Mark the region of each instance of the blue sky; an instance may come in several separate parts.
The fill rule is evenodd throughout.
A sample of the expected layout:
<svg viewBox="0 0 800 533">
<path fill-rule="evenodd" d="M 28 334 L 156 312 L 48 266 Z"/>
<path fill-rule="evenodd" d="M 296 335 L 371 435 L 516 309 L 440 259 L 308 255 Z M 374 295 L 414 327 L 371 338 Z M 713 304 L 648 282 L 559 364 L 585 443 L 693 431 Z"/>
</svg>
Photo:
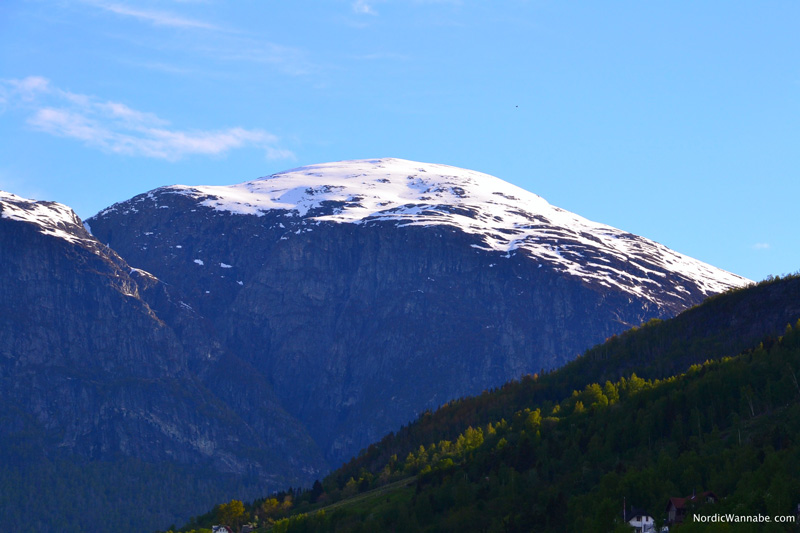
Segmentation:
<svg viewBox="0 0 800 533">
<path fill-rule="evenodd" d="M 797 224 L 800 201 L 800 39 L 796 38 L 800 4 L 792 2 L 604 2 L 408 0 L 229 1 L 215 0 L 5 0 L 0 9 L 0 188 L 19 195 L 63 202 L 84 218 L 117 201 L 162 185 L 236 183 L 301 165 L 348 159 L 394 157 L 453 165 L 489 173 L 537 193 L 554 205 L 657 241 L 683 253 L 753 279 L 800 270 Z"/>
</svg>

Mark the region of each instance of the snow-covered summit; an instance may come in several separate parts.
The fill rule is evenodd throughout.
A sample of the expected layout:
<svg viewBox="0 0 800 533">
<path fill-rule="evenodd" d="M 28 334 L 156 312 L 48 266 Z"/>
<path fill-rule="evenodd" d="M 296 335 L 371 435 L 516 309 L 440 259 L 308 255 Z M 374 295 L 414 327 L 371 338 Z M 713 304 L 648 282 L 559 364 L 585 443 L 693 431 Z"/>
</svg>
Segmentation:
<svg viewBox="0 0 800 533">
<path fill-rule="evenodd" d="M 174 186 L 161 188 L 148 194 L 151 198 L 160 193 L 185 195 L 196 200 L 200 205 L 228 213 L 259 216 L 282 211 L 288 224 L 352 223 L 356 224 L 395 223 L 397 227 L 442 225 L 452 227 L 477 237 L 476 251 L 496 252 L 506 259 L 520 252 L 543 265 L 593 284 L 618 288 L 659 303 L 666 284 L 672 286 L 668 291 L 673 297 L 686 290 L 679 279 L 697 286 L 706 295 L 749 283 L 746 279 L 673 251 L 660 244 L 606 225 L 594 222 L 554 206 L 537 195 L 490 175 L 445 165 L 422 163 L 392 158 L 384 158 L 320 164 L 302 167 L 232 186 Z M 668 276 L 674 281 L 670 284 L 663 283 Z"/>
<path fill-rule="evenodd" d="M 218 209 L 243 214 L 261 214 L 268 210 L 279 209 L 290 211 L 295 216 L 305 216 L 312 210 L 325 206 L 326 202 L 341 202 L 345 203 L 333 214 L 315 218 L 340 222 L 361 222 L 379 219 L 395 219 L 418 223 L 440 223 L 439 216 L 452 219 L 449 213 L 435 208 L 445 206 L 478 206 L 500 212 L 524 204 L 532 211 L 552 209 L 541 197 L 487 174 L 445 165 L 421 163 L 401 159 L 385 158 L 319 164 L 297 168 L 232 186 L 185 187 L 177 186 L 169 188 L 191 194 L 198 192 L 211 197 L 202 204 Z M 434 208 L 429 213 L 423 208 Z"/>
<path fill-rule="evenodd" d="M 76 243 L 85 240 L 81 235 L 86 233 L 80 219 L 70 207 L 59 203 L 47 201 L 38 201 L 24 198 L 5 191 L 0 191 L 0 218 L 25 222 L 34 225 L 40 233 L 60 238 L 72 243 Z"/>
</svg>

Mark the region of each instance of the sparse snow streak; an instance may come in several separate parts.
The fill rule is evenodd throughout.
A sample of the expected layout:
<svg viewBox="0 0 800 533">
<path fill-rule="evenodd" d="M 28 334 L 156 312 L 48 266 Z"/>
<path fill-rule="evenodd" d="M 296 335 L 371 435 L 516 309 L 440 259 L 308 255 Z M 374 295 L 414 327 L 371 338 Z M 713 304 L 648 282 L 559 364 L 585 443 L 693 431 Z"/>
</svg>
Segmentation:
<svg viewBox="0 0 800 533">
<path fill-rule="evenodd" d="M 490 175 L 445 165 L 421 163 L 400 159 L 386 158 L 321 164 L 298 168 L 232 186 L 165 187 L 157 191 L 186 195 L 197 199 L 200 205 L 235 214 L 260 216 L 271 210 L 285 210 L 288 222 L 293 219 L 362 224 L 377 222 L 395 222 L 398 227 L 445 225 L 479 237 L 483 245 L 473 247 L 501 252 L 506 259 L 520 252 L 534 257 L 564 273 L 605 286 L 615 286 L 634 294 L 657 301 L 652 295 L 660 280 L 673 273 L 697 283 L 705 295 L 748 284 L 748 280 L 673 251 L 657 243 L 603 224 L 597 223 L 551 205 L 541 197 Z"/>
<path fill-rule="evenodd" d="M 82 227 L 82 223 L 75 213 L 68 207 L 60 203 L 29 200 L 4 191 L 0 191 L 0 218 L 8 219 L 30 223 L 37 227 L 40 233 L 64 239 L 72 243 L 76 243 L 85 240 L 70 232 Z"/>
</svg>

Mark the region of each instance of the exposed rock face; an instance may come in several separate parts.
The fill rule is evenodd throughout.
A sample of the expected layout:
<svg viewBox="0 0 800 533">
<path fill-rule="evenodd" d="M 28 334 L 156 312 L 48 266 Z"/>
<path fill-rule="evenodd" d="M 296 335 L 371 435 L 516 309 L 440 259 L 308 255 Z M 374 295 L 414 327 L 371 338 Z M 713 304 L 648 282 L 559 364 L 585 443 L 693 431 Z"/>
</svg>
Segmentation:
<svg viewBox="0 0 800 533">
<path fill-rule="evenodd" d="M 649 303 L 584 287 L 579 281 L 554 274 L 549 268 L 539 268 L 521 257 L 492 265 L 497 259 L 486 253 L 464 253 L 470 240 L 445 229 L 408 228 L 399 235 L 394 227 L 382 225 L 363 228 L 358 226 L 325 226 L 303 236 L 280 242 L 218 320 L 227 346 L 250 359 L 271 380 L 284 405 L 306 423 L 314 438 L 324 446 L 332 461 L 345 460 L 349 455 L 410 420 L 416 413 L 455 398 L 476 393 L 522 375 L 560 366 L 587 346 L 653 316 L 666 316 L 665 311 Z"/>
<path fill-rule="evenodd" d="M 604 338 L 654 317 L 668 317 L 714 293 L 748 282 L 647 240 L 555 208 L 537 196 L 490 176 L 450 167 L 387 159 L 311 166 L 230 187 L 165 187 L 116 205 L 89 219 L 93 233 L 137 267 L 146 269 L 180 291 L 191 307 L 212 323 L 225 347 L 252 366 L 276 394 L 286 411 L 300 419 L 333 465 L 425 410 L 531 372 L 554 368 Z"/>
<path fill-rule="evenodd" d="M 140 521 L 134 526 L 152 529 L 186 518 L 192 510 L 176 503 L 194 497 L 197 512 L 234 493 L 254 498 L 268 488 L 310 482 L 327 466 L 313 441 L 299 422 L 283 410 L 265 380 L 245 362 L 220 344 L 208 323 L 152 274 L 131 268 L 123 259 L 88 233 L 74 212 L 57 203 L 29 201 L 0 191 L 0 412 L 0 482 L 4 523 L 11 523 L 26 507 L 26 489 L 11 482 L 15 475 L 39 490 L 55 491 L 54 499 L 24 513 L 26 524 L 49 530 L 74 530 L 59 507 L 72 497 L 89 504 L 80 517 L 90 531 L 112 518 L 125 500 L 140 503 L 144 494 L 159 495 L 145 508 L 138 509 Z M 164 465 L 184 492 L 178 495 L 139 478 L 114 475 L 133 464 Z M 61 469 L 60 464 L 84 465 L 76 471 Z M 112 502 L 105 508 L 97 494 L 102 494 Z"/>
<path fill-rule="evenodd" d="M 555 368 L 604 338 L 654 317 L 667 318 L 715 293 L 748 281 L 676 253 L 653 242 L 557 209 L 537 196 L 492 177 L 451 167 L 387 159 L 316 165 L 229 187 L 164 187 L 104 210 L 89 221 L 94 237 L 69 208 L 50 202 L 33 202 L 0 191 L 0 501 L 5 502 L 0 519 L 46 530 L 155 529 L 231 497 L 252 498 L 274 488 L 305 484 L 424 410 L 529 373 Z M 64 509 L 87 508 L 73 524 Z M 125 526 L 119 516 L 135 517 Z"/>
</svg>

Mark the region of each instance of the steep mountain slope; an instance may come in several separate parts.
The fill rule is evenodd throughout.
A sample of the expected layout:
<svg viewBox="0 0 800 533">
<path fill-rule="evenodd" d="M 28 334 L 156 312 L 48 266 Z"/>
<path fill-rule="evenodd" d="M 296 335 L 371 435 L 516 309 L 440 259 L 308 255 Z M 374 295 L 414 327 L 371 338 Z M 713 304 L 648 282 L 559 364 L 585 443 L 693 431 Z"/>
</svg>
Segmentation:
<svg viewBox="0 0 800 533">
<path fill-rule="evenodd" d="M 695 366 L 686 373 L 664 381 L 650 382 L 635 378 L 589 387 L 572 397 L 522 408 L 509 420 L 466 431 L 455 440 L 420 444 L 414 452 L 374 471 L 361 471 L 354 477 L 330 476 L 318 498 L 329 504 L 345 497 L 354 503 L 329 507 L 326 513 L 301 516 L 278 524 L 273 532 L 310 531 L 545 531 L 631 531 L 630 527 L 620 522 L 620 505 L 642 507 L 661 524 L 667 523 L 666 505 L 671 497 L 682 497 L 710 490 L 721 500 L 713 504 L 698 503 L 680 527 L 681 531 L 710 531 L 709 522 L 693 519 L 695 515 L 757 518 L 754 523 L 718 529 L 722 531 L 797 531 L 796 523 L 778 520 L 795 517 L 800 481 L 794 473 L 800 465 L 800 397 L 795 380 L 800 366 L 800 321 L 781 339 L 732 359 Z M 400 484 L 360 501 L 354 497 L 360 489 L 365 492 L 384 480 L 400 479 L 416 474 L 409 489 Z M 303 496 L 295 498 L 295 505 L 303 506 Z"/>
<path fill-rule="evenodd" d="M 796 300 L 800 276 L 792 276 L 720 296 L 670 320 L 631 331 L 590 351 L 580 361 L 590 361 L 592 352 L 607 354 L 607 361 L 636 361 L 631 345 L 669 352 L 670 348 L 658 346 L 673 340 L 688 349 L 688 358 L 702 361 L 701 348 L 722 358 L 693 365 L 663 380 L 645 380 L 632 374 L 606 383 L 587 381 L 574 392 L 561 390 L 564 382 L 575 381 L 575 365 L 461 401 L 420 419 L 403 432 L 404 445 L 389 436 L 306 492 L 285 490 L 249 505 L 240 521 L 258 519 L 263 531 L 632 531 L 620 518 L 620 505 L 643 507 L 662 525 L 667 521 L 666 501 L 710 489 L 720 498 L 715 504 L 696 503 L 679 531 L 710 531 L 714 521 L 693 521 L 693 514 L 757 518 L 755 524 L 718 524 L 720 531 L 797 531 L 793 520 L 781 522 L 775 518 L 795 516 L 800 484 L 795 473 L 800 464 L 800 311 Z M 731 343 L 722 333 L 735 324 L 755 325 Z M 225 518 L 213 511 L 183 529 L 217 523 Z M 731 356 L 731 345 L 745 347 L 741 354 Z M 459 427 L 470 415 L 477 425 Z M 758 328 L 766 335 L 759 339 L 752 338 Z M 492 416 L 500 404 L 508 410 Z"/>
<path fill-rule="evenodd" d="M 656 243 L 580 217 L 549 205 L 544 199 L 491 176 L 457 168 L 393 159 L 380 159 L 313 165 L 230 187 L 163 187 L 110 207 L 89 220 L 93 233 L 132 263 L 179 289 L 192 307 L 213 323 L 226 347 L 257 368 L 270 383 L 286 409 L 302 421 L 331 462 L 340 461 L 423 410 L 525 374 L 562 365 L 590 345 L 654 317 L 668 317 L 714 293 L 747 283 L 744 279 L 676 253 Z"/>
<path fill-rule="evenodd" d="M 188 518 L 192 497 L 210 502 L 232 493 L 255 494 L 269 486 L 312 479 L 326 464 L 301 425 L 281 408 L 266 383 L 246 363 L 220 346 L 201 317 L 152 275 L 130 267 L 117 254 L 91 236 L 70 208 L 51 202 L 34 202 L 0 191 L 0 401 L 0 520 L 46 530 L 140 530 L 173 520 Z"/>
<path fill-rule="evenodd" d="M 761 343 L 773 341 L 785 332 L 787 324 L 795 323 L 800 316 L 800 275 L 766 280 L 756 285 L 715 296 L 669 320 L 663 321 L 654 320 L 639 328 L 633 328 L 590 349 L 568 364 L 552 372 L 512 381 L 488 393 L 451 402 L 434 412 L 427 412 L 413 423 L 384 437 L 380 442 L 370 446 L 338 473 L 340 477 L 356 476 L 361 469 L 380 470 L 393 454 L 402 457 L 418 448 L 420 444 L 455 438 L 469 427 L 485 426 L 502 418 L 511 419 L 519 409 L 549 402 L 557 402 L 592 383 L 614 382 L 634 374 L 644 379 L 664 379 L 681 373 L 692 365 L 736 355 Z"/>
</svg>

